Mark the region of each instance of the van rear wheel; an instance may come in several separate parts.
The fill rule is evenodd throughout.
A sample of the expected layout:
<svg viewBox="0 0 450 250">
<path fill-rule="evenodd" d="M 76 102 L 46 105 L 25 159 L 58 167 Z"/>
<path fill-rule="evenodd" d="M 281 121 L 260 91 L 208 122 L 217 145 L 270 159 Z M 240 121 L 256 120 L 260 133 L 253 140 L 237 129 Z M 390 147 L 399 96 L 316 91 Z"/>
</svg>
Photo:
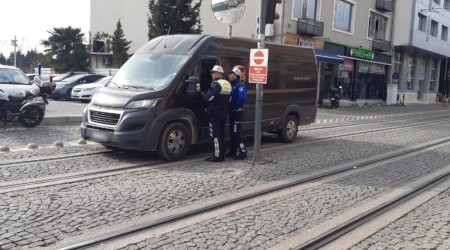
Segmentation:
<svg viewBox="0 0 450 250">
<path fill-rule="evenodd" d="M 187 127 L 181 123 L 178 122 L 169 124 L 165 127 L 161 134 L 160 139 L 157 150 L 158 155 L 162 158 L 171 161 L 179 160 L 185 157 L 185 156 L 189 150 L 190 146 L 190 136 Z"/>
<path fill-rule="evenodd" d="M 278 137 L 281 141 L 286 142 L 290 142 L 294 141 L 297 137 L 298 129 L 298 120 L 295 116 L 291 115 L 290 115 L 284 121 L 282 129 L 278 130 Z"/>
</svg>

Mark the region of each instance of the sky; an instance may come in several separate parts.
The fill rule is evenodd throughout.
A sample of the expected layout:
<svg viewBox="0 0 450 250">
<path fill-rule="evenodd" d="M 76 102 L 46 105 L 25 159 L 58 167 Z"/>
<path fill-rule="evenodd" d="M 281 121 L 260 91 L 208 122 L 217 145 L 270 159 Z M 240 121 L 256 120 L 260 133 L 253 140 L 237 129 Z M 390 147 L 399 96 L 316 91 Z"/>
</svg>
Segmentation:
<svg viewBox="0 0 450 250">
<path fill-rule="evenodd" d="M 11 40 L 16 36 L 18 46 L 21 48 L 22 53 L 35 48 L 38 52 L 43 52 L 44 47 L 40 44 L 41 40 L 47 40 L 50 35 L 47 31 L 51 30 L 55 27 L 66 27 L 71 26 L 74 28 L 81 28 L 81 32 L 85 34 L 85 43 L 88 43 L 90 19 L 90 0 L 0 0 L 0 51 L 7 59 L 14 48 L 11 44 Z"/>
</svg>

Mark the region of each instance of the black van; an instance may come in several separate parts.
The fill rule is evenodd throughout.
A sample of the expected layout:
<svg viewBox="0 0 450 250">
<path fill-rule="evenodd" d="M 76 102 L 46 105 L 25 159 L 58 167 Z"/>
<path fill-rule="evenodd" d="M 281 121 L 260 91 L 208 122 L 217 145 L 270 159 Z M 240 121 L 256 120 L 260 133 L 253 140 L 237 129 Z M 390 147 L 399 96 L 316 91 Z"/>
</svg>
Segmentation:
<svg viewBox="0 0 450 250">
<path fill-rule="evenodd" d="M 206 115 L 200 93 L 195 89 L 199 82 L 202 93 L 207 90 L 212 80 L 210 72 L 214 65 L 219 64 L 227 71 L 238 65 L 242 65 L 248 70 L 250 49 L 257 47 L 257 42 L 249 39 L 235 38 L 223 38 L 205 35 L 171 35 L 154 38 L 136 52 L 119 70 L 106 87 L 94 96 L 91 102 L 85 109 L 80 130 L 84 139 L 100 143 L 106 146 L 130 150 L 157 151 L 162 158 L 169 160 L 178 160 L 184 157 L 192 144 L 196 144 L 210 135 Z M 280 139 L 289 143 L 297 138 L 298 125 L 306 125 L 314 122 L 316 118 L 318 89 L 318 71 L 313 48 L 275 44 L 265 44 L 269 51 L 268 82 L 264 87 L 263 96 L 262 131 L 278 133 Z M 243 135 L 254 135 L 256 85 L 244 80 L 248 89 L 248 97 L 243 128 Z"/>
</svg>

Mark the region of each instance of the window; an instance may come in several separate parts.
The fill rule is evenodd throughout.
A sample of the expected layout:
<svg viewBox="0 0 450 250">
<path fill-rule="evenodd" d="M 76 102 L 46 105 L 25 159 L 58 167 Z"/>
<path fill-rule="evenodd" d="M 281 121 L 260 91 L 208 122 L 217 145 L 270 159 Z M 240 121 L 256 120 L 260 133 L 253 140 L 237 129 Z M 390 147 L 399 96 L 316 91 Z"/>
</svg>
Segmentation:
<svg viewBox="0 0 450 250">
<path fill-rule="evenodd" d="M 401 67 L 401 54 L 399 53 L 394 53 L 394 57 L 393 72 L 400 73 Z"/>
<path fill-rule="evenodd" d="M 447 27 L 443 25 L 442 24 L 441 38 L 442 40 L 447 41 L 448 39 L 448 27 Z"/>
<path fill-rule="evenodd" d="M 432 0 L 438 5 L 440 5 L 440 0 Z"/>
<path fill-rule="evenodd" d="M 293 18 L 303 18 L 316 19 L 316 11 L 317 5 L 316 0 L 293 0 L 292 5 L 293 3 L 293 10 L 292 14 Z"/>
<path fill-rule="evenodd" d="M 370 14 L 369 20 L 369 24 L 368 37 L 373 39 L 382 40 L 386 40 L 386 36 L 388 33 L 388 18 L 371 11 Z"/>
<path fill-rule="evenodd" d="M 350 2 L 342 0 L 336 0 L 336 3 L 334 17 L 334 28 L 340 30 L 347 32 L 351 32 L 352 30 L 352 19 L 354 8 L 354 4 Z"/>
<path fill-rule="evenodd" d="M 414 57 L 410 57 L 408 61 L 408 67 L 407 84 L 407 88 L 408 90 L 412 90 L 413 88 L 414 75 L 415 71 L 414 72 L 415 63 L 415 59 Z"/>
<path fill-rule="evenodd" d="M 418 14 L 419 20 L 418 30 L 425 32 L 426 32 L 426 27 L 427 17 L 424 15 L 420 13 Z"/>
<path fill-rule="evenodd" d="M 431 27 L 430 34 L 435 37 L 439 36 L 438 35 L 438 29 L 439 25 L 438 22 L 437 22 L 433 20 L 431 20 Z"/>
<path fill-rule="evenodd" d="M 448 12 L 450 9 L 450 0 L 445 0 L 444 3 L 444 7 Z"/>
<path fill-rule="evenodd" d="M 429 90 L 430 92 L 434 92 L 435 90 L 435 83 L 437 79 L 437 74 L 439 59 L 435 59 L 437 58 L 431 60 L 430 73 L 430 79 Z"/>
</svg>

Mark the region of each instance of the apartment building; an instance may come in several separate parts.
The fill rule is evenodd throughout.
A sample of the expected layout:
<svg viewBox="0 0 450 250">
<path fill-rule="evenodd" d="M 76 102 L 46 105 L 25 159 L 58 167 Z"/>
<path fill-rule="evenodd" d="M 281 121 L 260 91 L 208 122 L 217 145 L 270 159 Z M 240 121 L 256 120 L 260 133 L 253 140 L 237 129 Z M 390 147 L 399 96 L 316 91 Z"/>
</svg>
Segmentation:
<svg viewBox="0 0 450 250">
<path fill-rule="evenodd" d="M 440 92 L 448 96 L 449 92 L 448 73 L 448 68 L 450 64 L 447 59 L 450 54 L 449 32 L 450 22 L 450 0 L 414 0 L 412 1 L 396 1 L 393 31 L 394 35 L 393 44 L 395 51 L 393 58 L 393 71 L 398 77 L 398 91 L 401 99 L 404 98 L 406 103 L 411 102 L 422 102 L 429 103 L 435 101 L 437 92 Z"/>
<path fill-rule="evenodd" d="M 386 100 L 388 87 L 392 84 L 398 88 L 398 97 L 407 103 L 416 102 L 434 102 L 437 92 L 449 95 L 448 70 L 450 64 L 447 59 L 450 53 L 450 45 L 448 38 L 450 23 L 450 0 L 419 0 L 405 1 L 383 0 L 284 0 L 275 6 L 279 17 L 272 26 L 266 27 L 266 42 L 293 44 L 315 47 L 316 51 L 320 75 L 320 100 L 326 100 L 330 87 L 340 87 L 342 97 L 350 102 L 382 102 Z M 90 32 L 92 36 L 98 32 L 104 32 L 112 34 L 116 27 L 116 23 L 120 18 L 127 40 L 132 41 L 129 53 L 133 53 L 148 40 L 147 35 L 148 0 L 97 0 L 91 2 L 91 19 Z M 228 36 L 231 30 L 231 36 L 256 38 L 260 5 L 260 1 L 247 0 L 244 14 L 240 20 L 230 26 L 222 24 L 216 19 L 212 11 L 212 5 L 225 0 L 204 0 L 201 9 L 201 16 L 204 34 Z M 106 50 L 91 51 L 91 67 L 108 67 L 111 52 Z"/>
</svg>

